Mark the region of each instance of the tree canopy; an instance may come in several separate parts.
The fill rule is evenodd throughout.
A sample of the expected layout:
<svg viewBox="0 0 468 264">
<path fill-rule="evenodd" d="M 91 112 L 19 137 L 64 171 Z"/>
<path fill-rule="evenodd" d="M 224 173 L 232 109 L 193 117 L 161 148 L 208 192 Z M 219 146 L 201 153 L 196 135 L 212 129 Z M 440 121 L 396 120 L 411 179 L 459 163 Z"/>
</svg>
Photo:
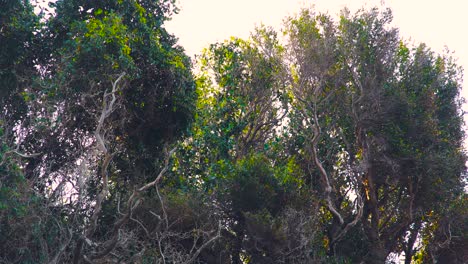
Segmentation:
<svg viewBox="0 0 468 264">
<path fill-rule="evenodd" d="M 0 263 L 390 263 L 400 256 L 407 263 L 464 263 L 468 256 L 465 154 L 461 90 L 462 70 L 449 53 L 437 54 L 424 44 L 409 45 L 391 25 L 392 11 L 374 8 L 352 13 L 346 9 L 337 18 L 306 8 L 286 19 L 281 33 L 267 26 L 258 27 L 248 39 L 234 38 L 207 46 L 193 62 L 164 25 L 178 10 L 173 0 L 110 0 L 104 1 L 58 0 L 38 15 L 28 0 L 0 1 Z"/>
</svg>

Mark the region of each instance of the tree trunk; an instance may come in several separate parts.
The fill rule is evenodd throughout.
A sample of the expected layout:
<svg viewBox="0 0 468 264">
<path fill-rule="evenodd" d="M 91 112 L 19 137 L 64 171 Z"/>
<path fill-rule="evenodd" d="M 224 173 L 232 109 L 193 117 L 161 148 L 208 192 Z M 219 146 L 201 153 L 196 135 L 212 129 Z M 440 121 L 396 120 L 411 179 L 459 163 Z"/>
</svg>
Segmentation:
<svg viewBox="0 0 468 264">
<path fill-rule="evenodd" d="M 234 227 L 233 230 L 236 234 L 232 243 L 232 252 L 231 250 L 232 258 L 232 264 L 243 264 L 240 254 L 242 251 L 242 245 L 244 234 L 244 223 L 242 213 L 238 212 L 240 213 L 236 213 L 237 223 Z"/>
<path fill-rule="evenodd" d="M 369 253 L 365 256 L 364 260 L 366 264 L 384 264 L 388 254 L 387 252 L 381 244 L 381 242 L 374 242 L 376 243 L 372 243 L 371 248 L 370 246 Z"/>
</svg>

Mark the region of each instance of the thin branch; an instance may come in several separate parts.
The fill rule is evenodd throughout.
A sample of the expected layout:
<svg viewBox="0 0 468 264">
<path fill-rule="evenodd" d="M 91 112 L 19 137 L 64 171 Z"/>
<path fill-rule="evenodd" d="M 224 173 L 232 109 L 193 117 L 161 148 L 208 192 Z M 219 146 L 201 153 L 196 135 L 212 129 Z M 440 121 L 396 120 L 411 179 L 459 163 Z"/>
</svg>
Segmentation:
<svg viewBox="0 0 468 264">
<path fill-rule="evenodd" d="M 218 232 L 217 230 L 217 235 L 213 237 L 202 245 L 192 256 L 188 261 L 184 262 L 184 264 L 189 264 L 195 261 L 199 254 L 209 245 L 221 237 L 221 221 L 219 221 Z"/>
<path fill-rule="evenodd" d="M 331 244 L 333 244 L 343 238 L 350 229 L 355 226 L 362 217 L 363 214 L 364 204 L 363 200 L 360 194 L 358 193 L 356 193 L 356 202 L 358 210 L 357 214 L 356 215 L 353 220 L 354 221 L 349 222 L 332 241 Z"/>
<path fill-rule="evenodd" d="M 331 197 L 332 187 L 331 187 L 328 175 L 326 171 L 318 157 L 317 150 L 317 146 L 321 133 L 320 127 L 318 123 L 318 118 L 316 108 L 314 105 L 314 112 L 313 119 L 314 117 L 314 122 L 313 126 L 314 134 L 312 141 L 312 157 L 316 166 L 318 167 L 320 174 L 325 185 L 325 190 L 327 206 L 331 213 L 336 217 L 337 217 L 341 225 L 345 224 L 343 218 L 334 206 Z"/>
<path fill-rule="evenodd" d="M 97 224 L 98 217 L 102 208 L 102 203 L 108 192 L 108 185 L 107 170 L 113 155 L 109 153 L 103 138 L 102 132 L 101 131 L 104 125 L 105 119 L 115 110 L 114 105 L 117 99 L 116 93 L 120 87 L 119 83 L 126 74 L 124 71 L 112 84 L 112 88 L 111 92 L 104 92 L 103 99 L 103 106 L 100 117 L 97 122 L 97 126 L 95 131 L 95 135 L 98 149 L 104 153 L 104 160 L 101 169 L 100 175 L 102 182 L 102 191 L 97 195 L 96 204 L 93 213 L 90 219 L 90 223 L 84 230 L 84 235 L 78 242 L 75 248 L 73 263 L 78 263 L 85 257 L 81 255 L 82 248 L 85 240 L 92 236 L 94 234 Z M 108 99 L 110 95 L 112 99 Z"/>
<path fill-rule="evenodd" d="M 102 152 L 106 153 L 108 152 L 101 134 L 101 131 L 104 124 L 105 119 L 114 111 L 114 105 L 116 101 L 116 97 L 115 93 L 117 92 L 120 87 L 118 84 L 123 77 L 124 77 L 126 73 L 124 71 L 112 84 L 112 88 L 111 92 L 104 92 L 103 99 L 103 109 L 96 128 L 95 133 L 96 139 L 98 143 L 98 147 Z M 112 97 L 108 103 L 109 98 L 110 95 Z"/>
<path fill-rule="evenodd" d="M 37 157 L 41 155 L 41 153 L 24 154 L 19 152 L 15 150 L 11 150 L 6 152 L 5 153 L 5 154 L 12 153 L 17 155 L 23 158 L 33 158 Z"/>
<path fill-rule="evenodd" d="M 136 191 L 141 192 L 142 192 L 156 185 L 160 181 L 162 177 L 168 169 L 169 168 L 169 164 L 170 158 L 176 150 L 176 148 L 174 148 L 168 152 L 166 156 L 165 163 L 163 168 L 155 179 L 155 180 L 141 187 Z"/>
<path fill-rule="evenodd" d="M 72 232 L 73 231 L 69 228 L 68 230 L 69 236 L 68 240 L 64 243 L 62 245 L 57 253 L 49 263 L 50 264 L 55 264 L 59 262 L 60 257 L 63 253 L 70 243 L 73 237 Z"/>
<path fill-rule="evenodd" d="M 93 254 L 90 258 L 94 260 L 102 258 L 109 254 L 115 247 L 119 241 L 118 233 L 124 224 L 126 224 L 131 217 L 134 210 L 139 206 L 140 202 L 140 197 L 141 193 L 145 191 L 151 187 L 156 186 L 160 181 L 165 173 L 169 168 L 169 164 L 170 158 L 177 148 L 173 148 L 172 150 L 166 153 L 166 157 L 164 166 L 161 170 L 157 177 L 152 182 L 148 183 L 141 187 L 134 190 L 132 194 L 129 198 L 127 202 L 127 209 L 120 219 L 115 223 L 112 231 L 113 235 L 111 239 L 105 242 L 105 246 L 103 250 L 100 251 Z M 163 208 L 165 221 L 166 221 L 166 228 L 168 228 L 167 215 Z M 158 192 L 158 196 L 162 204 L 162 197 L 159 194 L 157 187 L 156 189 Z M 163 203 L 162 206 L 164 207 Z"/>
</svg>

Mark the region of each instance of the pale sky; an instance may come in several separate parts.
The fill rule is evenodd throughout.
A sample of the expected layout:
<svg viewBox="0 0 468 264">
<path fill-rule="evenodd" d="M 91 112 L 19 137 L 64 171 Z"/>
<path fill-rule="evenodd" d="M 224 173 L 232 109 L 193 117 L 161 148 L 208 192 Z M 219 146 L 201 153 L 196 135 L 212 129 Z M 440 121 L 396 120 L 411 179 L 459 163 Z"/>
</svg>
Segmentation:
<svg viewBox="0 0 468 264">
<path fill-rule="evenodd" d="M 468 1 L 462 0 L 360 0 L 317 0 L 313 1 L 297 0 L 177 0 L 180 11 L 166 26 L 170 32 L 179 38 L 179 44 L 185 48 L 188 54 L 192 56 L 199 53 L 210 44 L 227 39 L 231 36 L 247 38 L 256 25 L 263 24 L 279 29 L 284 18 L 298 12 L 300 8 L 315 5 L 317 11 L 324 12 L 337 16 L 342 8 L 346 5 L 352 12 L 361 7 L 381 6 L 382 3 L 393 10 L 394 20 L 394 26 L 398 27 L 402 38 L 417 43 L 424 42 L 435 51 L 441 53 L 446 45 L 458 58 L 458 64 L 468 71 Z M 465 76 L 463 96 L 468 99 L 468 75 Z"/>
</svg>

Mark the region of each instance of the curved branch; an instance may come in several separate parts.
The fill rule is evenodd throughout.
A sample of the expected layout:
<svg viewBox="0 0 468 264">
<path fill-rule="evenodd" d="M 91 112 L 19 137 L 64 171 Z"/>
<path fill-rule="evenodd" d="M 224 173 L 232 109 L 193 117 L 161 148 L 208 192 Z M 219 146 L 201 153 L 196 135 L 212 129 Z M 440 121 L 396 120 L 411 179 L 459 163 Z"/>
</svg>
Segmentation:
<svg viewBox="0 0 468 264">
<path fill-rule="evenodd" d="M 201 252 L 209 245 L 221 237 L 221 222 L 219 222 L 218 231 L 217 230 L 217 235 L 213 237 L 198 248 L 198 250 L 194 253 L 190 259 L 185 262 L 184 263 L 184 264 L 188 264 L 193 263 Z"/>
<path fill-rule="evenodd" d="M 107 170 L 113 156 L 108 150 L 101 132 L 105 121 L 115 109 L 114 105 L 117 99 L 115 94 L 118 90 L 120 88 L 119 83 L 126 74 L 124 71 L 112 84 L 112 88 L 111 92 L 104 92 L 103 99 L 103 106 L 100 117 L 97 122 L 95 133 L 97 148 L 104 153 L 104 159 L 101 167 L 100 176 L 102 180 L 102 191 L 97 195 L 96 202 L 92 216 L 91 216 L 89 225 L 85 227 L 83 235 L 78 242 L 75 248 L 74 254 L 73 263 L 79 263 L 84 258 L 81 254 L 84 243 L 88 238 L 94 234 L 97 224 L 97 220 L 102 208 L 102 203 L 108 192 L 108 185 Z"/>
<path fill-rule="evenodd" d="M 327 207 L 334 216 L 337 217 L 341 225 L 345 224 L 343 218 L 334 206 L 332 201 L 331 194 L 333 189 L 332 189 L 328 175 L 326 171 L 318 157 L 317 152 L 317 147 L 318 143 L 321 133 L 320 127 L 318 123 L 318 118 L 316 110 L 316 106 L 314 106 L 314 117 L 313 115 L 314 120 L 313 125 L 314 135 L 312 141 L 312 154 L 315 164 L 318 168 L 324 184 L 324 191 L 325 189 Z"/>
</svg>

